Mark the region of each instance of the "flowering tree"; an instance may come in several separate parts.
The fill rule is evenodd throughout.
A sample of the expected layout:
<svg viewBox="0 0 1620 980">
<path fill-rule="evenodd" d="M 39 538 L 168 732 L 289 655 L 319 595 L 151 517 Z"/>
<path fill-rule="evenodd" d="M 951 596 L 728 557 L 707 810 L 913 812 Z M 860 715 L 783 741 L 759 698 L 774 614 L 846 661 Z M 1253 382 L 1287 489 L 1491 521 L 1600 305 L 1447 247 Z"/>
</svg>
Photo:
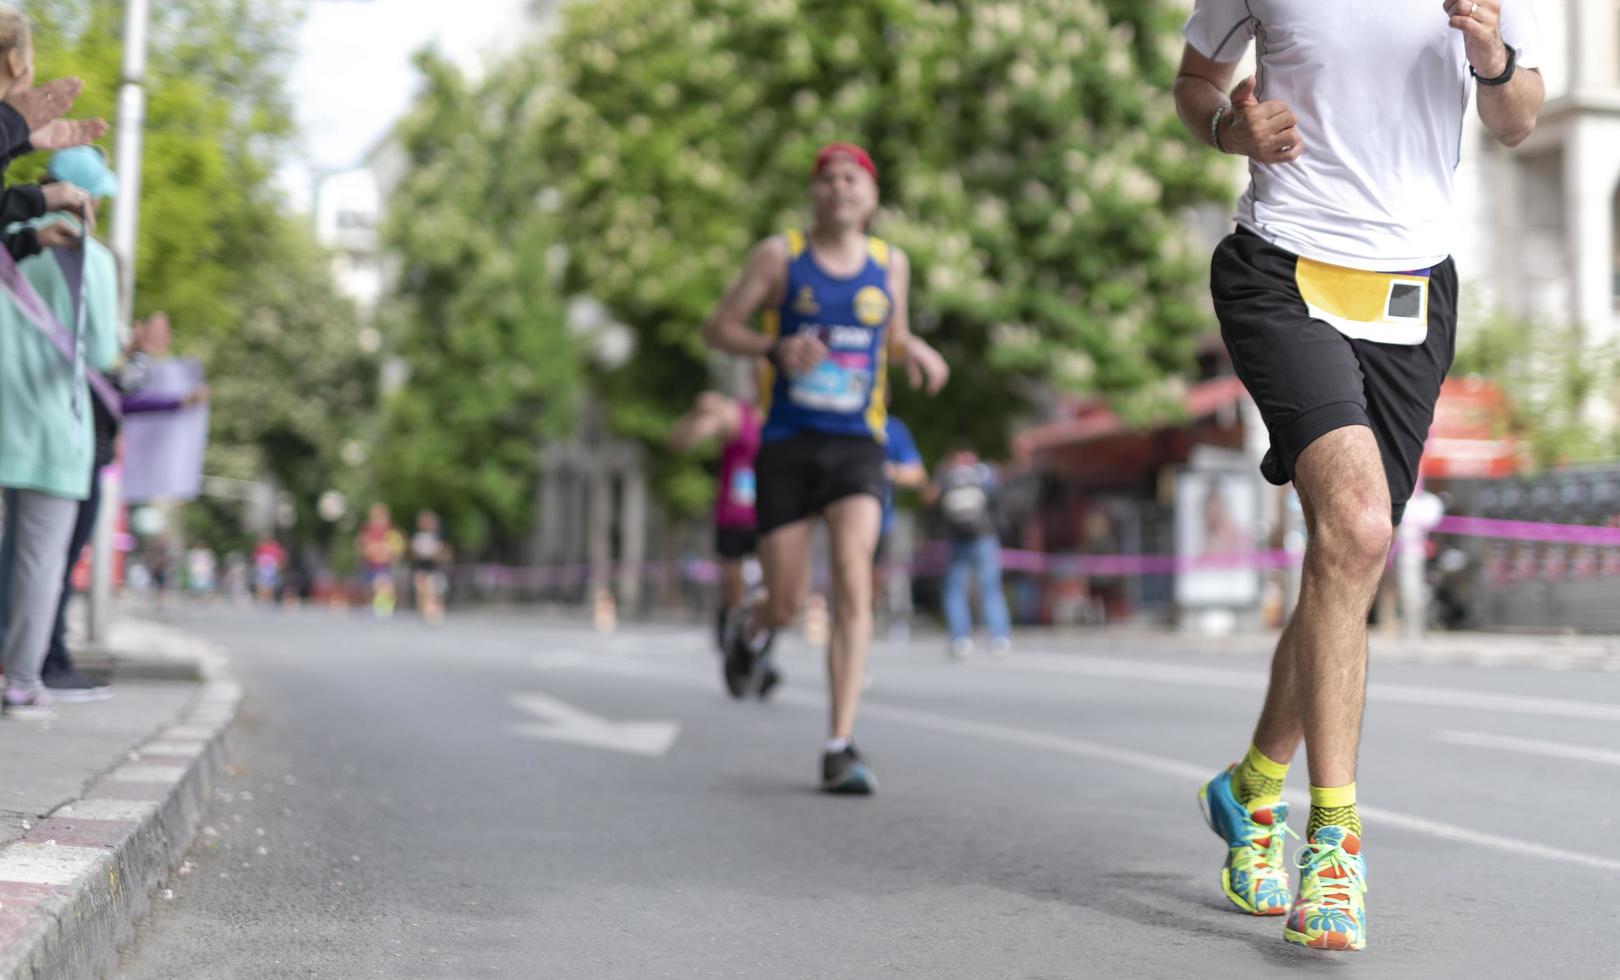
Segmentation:
<svg viewBox="0 0 1620 980">
<path fill-rule="evenodd" d="M 817 145 L 837 138 L 864 142 L 879 162 L 884 207 L 874 230 L 904 247 L 914 260 L 914 326 L 952 359 L 956 372 L 946 398 L 926 408 L 900 385 L 895 406 L 930 448 L 963 433 L 994 451 L 1037 391 L 1102 392 L 1128 415 L 1148 415 L 1191 363 L 1192 340 L 1212 327 L 1200 296 L 1205 256 L 1188 249 L 1186 209 L 1230 194 L 1213 158 L 1183 135 L 1168 92 L 1179 50 L 1177 5 L 1159 0 L 866 0 L 623 0 L 572 5 L 544 57 L 554 67 L 540 104 L 543 154 L 569 252 L 568 286 L 597 297 L 637 333 L 639 354 L 604 382 L 619 430 L 652 438 L 707 378 L 698 328 L 755 239 L 803 221 L 809 163 Z"/>
</svg>

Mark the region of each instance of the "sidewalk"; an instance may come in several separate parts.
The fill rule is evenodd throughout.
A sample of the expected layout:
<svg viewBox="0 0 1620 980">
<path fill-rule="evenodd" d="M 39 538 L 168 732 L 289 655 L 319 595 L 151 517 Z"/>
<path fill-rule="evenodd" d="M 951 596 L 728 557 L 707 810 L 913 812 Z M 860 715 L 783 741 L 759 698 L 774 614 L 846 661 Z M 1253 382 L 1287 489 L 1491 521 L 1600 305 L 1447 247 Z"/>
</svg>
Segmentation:
<svg viewBox="0 0 1620 980">
<path fill-rule="evenodd" d="M 109 670 L 114 678 L 113 698 L 99 703 L 61 705 L 48 722 L 0 718 L 0 978 L 97 977 L 112 973 L 118 949 L 150 898 L 189 845 L 225 759 L 224 743 L 241 696 L 218 652 L 168 628 L 130 620 L 115 627 L 105 655 L 80 658 L 84 668 Z"/>
</svg>

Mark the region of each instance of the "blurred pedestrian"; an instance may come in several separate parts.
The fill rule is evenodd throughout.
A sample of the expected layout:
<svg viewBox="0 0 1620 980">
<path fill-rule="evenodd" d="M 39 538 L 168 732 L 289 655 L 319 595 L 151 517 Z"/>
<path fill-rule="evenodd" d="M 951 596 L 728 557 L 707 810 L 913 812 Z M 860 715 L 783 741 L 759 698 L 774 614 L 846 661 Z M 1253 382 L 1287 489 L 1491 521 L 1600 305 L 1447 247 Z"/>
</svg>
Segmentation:
<svg viewBox="0 0 1620 980">
<path fill-rule="evenodd" d="M 430 510 L 423 510 L 417 514 L 416 528 L 409 542 L 413 595 L 418 612 L 428 625 L 439 625 L 444 617 L 445 566 L 448 556 L 448 547 L 443 538 L 438 515 Z"/>
<path fill-rule="evenodd" d="M 66 642 L 66 614 L 73 592 L 73 570 L 91 537 L 100 514 L 102 469 L 113 461 L 122 415 L 169 412 L 200 403 L 207 398 L 206 386 L 178 398 L 139 391 L 146 382 L 152 357 L 162 357 L 169 348 L 171 333 L 166 316 L 160 312 L 134 325 L 130 341 L 116 370 L 109 373 L 111 389 L 90 388 L 95 444 L 88 497 L 79 504 L 68 548 L 62 591 L 41 672 L 43 683 L 52 696 L 59 701 L 97 700 L 110 695 L 106 684 L 79 671 L 73 663 Z M 117 178 L 107 167 L 104 155 L 95 147 L 77 147 L 54 154 L 48 165 L 44 187 L 48 191 L 58 184 L 76 187 L 90 195 L 93 208 L 117 190 Z M 9 544 L 0 549 L 0 583 L 8 582 L 13 571 L 14 550 Z M 119 404 L 109 409 L 104 391 L 116 396 Z M 0 604 L 0 630 L 5 629 L 6 611 Z M 114 289 L 114 283 L 103 282 L 99 288 Z"/>
<path fill-rule="evenodd" d="M 6 677 L 3 710 L 16 715 L 46 715 L 51 702 L 40 676 L 64 586 L 69 546 L 81 503 L 92 490 L 95 441 L 92 400 L 86 372 L 110 369 L 117 359 L 117 269 L 110 251 L 89 235 L 94 223 L 94 198 L 82 188 L 66 181 L 54 185 L 50 198 L 73 210 L 53 212 L 36 222 L 36 240 L 48 250 L 23 260 L 19 270 L 61 329 L 70 337 L 71 360 L 8 299 L 0 304 L 0 485 L 8 489 L 9 532 L 15 556 L 6 609 L 8 617 L 3 653 Z"/>
<path fill-rule="evenodd" d="M 404 551 L 403 535 L 393 526 L 388 505 L 378 502 L 371 505 L 367 520 L 357 535 L 356 544 L 361 561 L 363 578 L 370 595 L 372 612 L 380 619 L 392 616 L 396 602 L 396 586 L 394 578 L 394 567 Z"/>
<path fill-rule="evenodd" d="M 958 446 L 942 464 L 928 493 L 948 539 L 949 556 L 942 597 L 949 633 L 949 653 L 959 660 L 973 653 L 973 625 L 969 596 L 970 585 L 977 583 L 982 614 L 992 656 L 1001 657 L 1011 652 L 1010 615 L 1003 591 L 999 531 L 1000 480 L 994 468 L 980 459 L 969 446 Z"/>
<path fill-rule="evenodd" d="M 1244 913 L 1284 916 L 1284 941 L 1319 949 L 1362 949 L 1366 943 L 1366 867 L 1355 779 L 1365 697 L 1367 615 L 1414 484 L 1438 396 L 1455 350 L 1459 285 L 1451 250 L 1457 218 L 1453 194 L 1470 100 L 1493 139 L 1515 147 L 1532 133 L 1543 98 L 1536 5 L 1528 0 L 1394 0 L 1377 3 L 1313 5 L 1272 0 L 1195 0 L 1175 86 L 1176 110 L 1192 135 L 1218 151 L 1244 157 L 1252 183 L 1238 205 L 1237 229 L 1215 249 L 1210 278 L 1215 310 L 1232 362 L 1262 415 L 1270 443 L 1259 470 L 1273 484 L 1295 483 L 1309 531 L 1299 600 L 1276 648 L 1269 689 L 1246 756 L 1199 790 L 1210 825 L 1225 844 L 1222 891 Z M 1282 860 L 1288 806 L 1281 798 L 1286 769 L 1302 741 L 1307 748 L 1311 804 L 1305 843 L 1293 863 Z M 1256 41 L 1257 75 L 1231 84 L 1252 40 Z M 1298 893 L 1291 897 L 1287 862 L 1300 868 Z"/>
<path fill-rule="evenodd" d="M 248 589 L 248 569 L 247 562 L 242 553 L 234 549 L 225 553 L 223 560 L 223 571 L 221 575 L 221 592 L 235 604 L 240 605 L 244 604 Z"/>
<path fill-rule="evenodd" d="M 717 613 L 716 638 L 722 646 L 726 612 L 742 602 L 746 586 L 743 564 L 756 553 L 755 506 L 757 487 L 754 463 L 759 446 L 759 414 L 750 402 L 708 390 L 699 394 L 691 408 L 673 424 L 668 439 L 672 448 L 685 452 L 708 440 L 715 439 L 721 444 L 713 509 L 714 547 L 720 570 L 720 608 Z M 779 674 L 760 686 L 763 697 L 780 679 Z"/>
<path fill-rule="evenodd" d="M 209 598 L 216 588 L 217 556 L 213 549 L 200 541 L 190 549 L 187 558 L 187 588 L 190 593 L 200 598 Z"/>
<path fill-rule="evenodd" d="M 26 17 L 14 6 L 0 2 L 0 88 L 5 93 L 0 99 L 0 173 L 16 157 L 32 151 L 61 149 L 86 144 L 105 134 L 106 124 L 100 119 L 70 121 L 61 118 L 72 106 L 83 86 L 77 79 L 60 79 L 34 88 L 34 47 L 31 27 Z M 50 194 L 37 185 L 13 185 L 0 192 L 0 225 L 8 254 L 17 261 L 38 253 L 42 248 L 69 242 L 69 229 L 48 230 L 24 224 L 53 211 L 83 210 L 73 188 L 59 188 Z"/>
<path fill-rule="evenodd" d="M 886 423 L 885 458 L 884 468 L 885 482 L 879 538 L 874 558 L 878 584 L 877 603 L 893 629 L 905 634 L 909 629 L 911 579 L 909 567 L 910 549 L 900 556 L 893 555 L 891 537 L 896 517 L 895 490 L 924 490 L 929 484 L 928 470 L 909 427 L 897 416 L 889 414 Z"/>
<path fill-rule="evenodd" d="M 271 535 L 266 533 L 256 544 L 252 554 L 254 591 L 259 605 L 273 606 L 278 600 L 287 559 L 285 548 Z"/>
</svg>

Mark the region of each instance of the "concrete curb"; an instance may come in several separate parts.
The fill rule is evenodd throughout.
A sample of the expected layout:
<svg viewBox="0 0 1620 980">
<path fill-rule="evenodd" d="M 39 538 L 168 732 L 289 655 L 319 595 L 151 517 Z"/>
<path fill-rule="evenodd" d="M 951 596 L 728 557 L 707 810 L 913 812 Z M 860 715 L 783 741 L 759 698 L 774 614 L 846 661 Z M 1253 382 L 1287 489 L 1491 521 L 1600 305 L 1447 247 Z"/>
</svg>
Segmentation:
<svg viewBox="0 0 1620 980">
<path fill-rule="evenodd" d="M 226 765 L 227 745 L 243 694 L 221 652 L 186 637 L 204 682 L 184 711 L 157 730 L 119 766 L 90 784 L 81 799 L 61 806 L 27 832 L 24 838 L 0 849 L 0 977 L 31 980 L 109 976 L 116 968 L 119 946 L 128 939 L 134 922 L 148 910 L 152 894 L 181 860 L 206 811 L 214 785 Z"/>
</svg>

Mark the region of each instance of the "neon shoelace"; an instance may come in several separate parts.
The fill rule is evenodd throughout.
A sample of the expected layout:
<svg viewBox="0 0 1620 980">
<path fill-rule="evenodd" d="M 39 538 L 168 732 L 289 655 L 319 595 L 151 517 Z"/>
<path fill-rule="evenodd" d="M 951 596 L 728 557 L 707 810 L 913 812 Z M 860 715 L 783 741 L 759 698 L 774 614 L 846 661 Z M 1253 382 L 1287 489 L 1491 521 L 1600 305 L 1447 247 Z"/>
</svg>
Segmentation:
<svg viewBox="0 0 1620 980">
<path fill-rule="evenodd" d="M 1277 873 L 1285 873 L 1282 853 L 1288 836 L 1299 837 L 1286 823 L 1270 825 L 1262 824 L 1251 817 L 1244 834 L 1248 846 L 1235 857 L 1235 865 L 1244 870 L 1261 870 Z"/>
<path fill-rule="evenodd" d="M 1351 889 L 1364 894 L 1367 889 L 1364 875 L 1355 863 L 1350 861 L 1342 846 L 1325 844 L 1306 844 L 1301 847 L 1296 857 L 1296 863 L 1302 872 L 1301 891 L 1300 901 L 1330 909 L 1355 911 Z M 1331 876 L 1324 875 L 1324 867 L 1338 873 Z"/>
</svg>

